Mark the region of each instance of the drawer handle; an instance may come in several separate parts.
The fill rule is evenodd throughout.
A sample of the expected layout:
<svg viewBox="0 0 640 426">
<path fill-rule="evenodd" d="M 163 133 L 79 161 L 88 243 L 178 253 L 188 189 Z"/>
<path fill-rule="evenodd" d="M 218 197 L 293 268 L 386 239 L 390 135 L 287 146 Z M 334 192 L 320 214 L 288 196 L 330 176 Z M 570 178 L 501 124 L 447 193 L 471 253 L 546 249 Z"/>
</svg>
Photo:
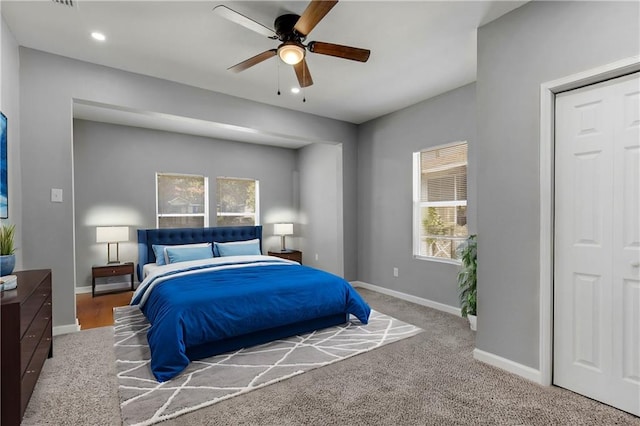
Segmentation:
<svg viewBox="0 0 640 426">
<path fill-rule="evenodd" d="M 44 305 L 51 306 L 51 302 L 46 302 L 48 303 L 44 303 L 46 304 Z"/>
<path fill-rule="evenodd" d="M 49 317 L 45 317 L 42 319 L 46 320 L 49 320 Z"/>
<path fill-rule="evenodd" d="M 35 370 L 28 370 L 27 369 L 26 374 L 32 374 L 36 372 Z"/>
<path fill-rule="evenodd" d="M 28 335 L 25 337 L 30 338 L 34 338 L 37 336 L 35 335 L 31 334 L 33 335 Z"/>
<path fill-rule="evenodd" d="M 43 293 L 40 295 L 44 296 L 48 296 L 50 294 L 48 293 Z"/>
<path fill-rule="evenodd" d="M 46 341 L 51 341 L 51 338 L 47 337 L 49 338 L 46 338 Z"/>
</svg>

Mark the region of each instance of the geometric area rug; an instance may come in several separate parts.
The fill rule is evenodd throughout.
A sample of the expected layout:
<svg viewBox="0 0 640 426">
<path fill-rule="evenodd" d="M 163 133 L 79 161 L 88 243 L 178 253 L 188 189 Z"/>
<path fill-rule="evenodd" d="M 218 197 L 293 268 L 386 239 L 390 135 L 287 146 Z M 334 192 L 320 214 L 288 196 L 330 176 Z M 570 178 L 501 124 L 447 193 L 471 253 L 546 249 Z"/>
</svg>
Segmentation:
<svg viewBox="0 0 640 426">
<path fill-rule="evenodd" d="M 348 323 L 215 356 L 192 362 L 180 375 L 169 381 L 158 383 L 149 369 L 150 353 L 146 336 L 150 324 L 136 306 L 114 308 L 114 327 L 116 367 L 122 420 L 125 425 L 150 425 L 188 413 L 306 372 L 371 350 L 376 348 L 420 333 L 422 329 L 389 316 L 372 310 L 368 325 L 362 325 L 353 315 Z"/>
</svg>

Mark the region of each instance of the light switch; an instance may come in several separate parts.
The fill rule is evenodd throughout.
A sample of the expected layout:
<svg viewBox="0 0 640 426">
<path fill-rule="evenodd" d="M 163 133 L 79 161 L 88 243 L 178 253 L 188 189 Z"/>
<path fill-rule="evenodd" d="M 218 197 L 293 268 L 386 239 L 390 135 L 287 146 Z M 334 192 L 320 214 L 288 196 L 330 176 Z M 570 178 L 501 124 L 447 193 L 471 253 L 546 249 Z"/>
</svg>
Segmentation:
<svg viewBox="0 0 640 426">
<path fill-rule="evenodd" d="M 63 189 L 53 188 L 51 190 L 51 202 L 63 203 Z"/>
</svg>

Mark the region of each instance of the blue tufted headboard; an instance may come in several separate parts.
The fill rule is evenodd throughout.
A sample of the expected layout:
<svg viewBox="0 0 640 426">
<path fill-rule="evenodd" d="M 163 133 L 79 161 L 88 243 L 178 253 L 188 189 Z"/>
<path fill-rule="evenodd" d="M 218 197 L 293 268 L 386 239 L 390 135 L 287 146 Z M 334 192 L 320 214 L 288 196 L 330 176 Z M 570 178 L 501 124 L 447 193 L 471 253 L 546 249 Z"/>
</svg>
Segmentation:
<svg viewBox="0 0 640 426">
<path fill-rule="evenodd" d="M 243 241 L 258 238 L 260 241 L 260 248 L 262 251 L 262 225 L 257 226 L 216 227 L 202 228 L 175 228 L 153 229 L 137 229 L 138 243 L 138 259 L 137 274 L 139 281 L 142 281 L 142 270 L 144 265 L 148 263 L 155 263 L 156 259 L 152 247 L 153 244 L 167 245 L 190 244 L 194 243 Z"/>
</svg>

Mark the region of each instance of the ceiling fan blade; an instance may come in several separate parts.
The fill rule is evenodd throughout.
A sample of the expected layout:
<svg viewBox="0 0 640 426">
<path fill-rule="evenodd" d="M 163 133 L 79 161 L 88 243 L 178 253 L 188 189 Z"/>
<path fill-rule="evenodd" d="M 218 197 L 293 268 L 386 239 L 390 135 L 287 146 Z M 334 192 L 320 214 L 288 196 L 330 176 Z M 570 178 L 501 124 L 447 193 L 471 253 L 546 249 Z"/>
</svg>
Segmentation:
<svg viewBox="0 0 640 426">
<path fill-rule="evenodd" d="M 226 19 L 265 36 L 273 39 L 277 39 L 277 34 L 271 29 L 227 7 L 223 5 L 218 5 L 212 10 L 217 14 Z"/>
<path fill-rule="evenodd" d="M 313 29 L 335 5 L 339 1 L 335 0 L 312 0 L 294 26 L 295 31 L 302 36 L 307 36 Z"/>
<path fill-rule="evenodd" d="M 311 76 L 305 58 L 303 60 L 293 66 L 299 83 L 302 88 L 310 86 L 314 83 Z"/>
<path fill-rule="evenodd" d="M 333 56 L 356 61 L 365 62 L 369 59 L 370 54 L 370 50 L 328 43 L 311 41 L 307 46 L 309 51 L 315 53 Z"/>
<path fill-rule="evenodd" d="M 237 73 L 247 69 L 255 65 L 276 55 L 278 49 L 270 49 L 246 60 L 235 65 L 227 69 L 236 73 Z"/>
</svg>

